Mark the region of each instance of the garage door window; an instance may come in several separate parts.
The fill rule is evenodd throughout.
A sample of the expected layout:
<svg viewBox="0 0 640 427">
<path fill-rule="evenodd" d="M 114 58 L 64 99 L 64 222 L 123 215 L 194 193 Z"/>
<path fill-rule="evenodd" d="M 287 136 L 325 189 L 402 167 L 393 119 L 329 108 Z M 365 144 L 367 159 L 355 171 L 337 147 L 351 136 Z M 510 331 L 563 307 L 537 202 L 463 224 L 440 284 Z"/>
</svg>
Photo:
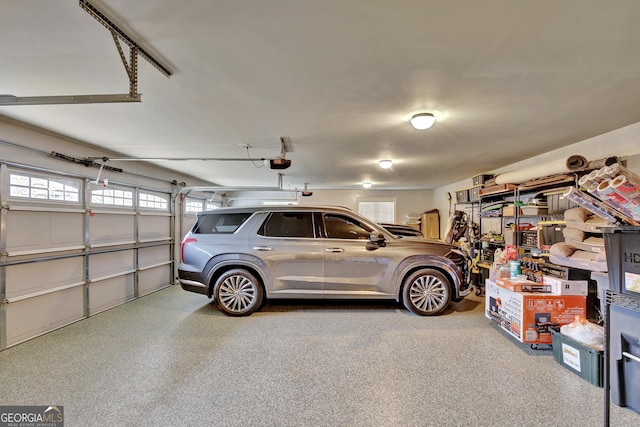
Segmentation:
<svg viewBox="0 0 640 427">
<path fill-rule="evenodd" d="M 202 212 L 204 209 L 204 201 L 203 199 L 191 198 L 186 198 L 184 204 L 186 213 L 193 213 Z"/>
<path fill-rule="evenodd" d="M 64 179 L 52 177 L 44 175 L 36 175 L 28 173 L 18 172 L 10 172 L 9 183 L 9 189 L 10 197 L 16 199 L 39 201 L 49 201 L 76 204 L 80 204 L 80 194 L 81 182 L 77 180 Z"/>
<path fill-rule="evenodd" d="M 133 206 L 133 191 L 129 190 L 114 188 L 104 188 L 100 189 L 95 189 L 91 191 L 91 205 L 97 205 L 132 208 Z"/>
<path fill-rule="evenodd" d="M 143 209 L 147 209 L 167 211 L 169 210 L 169 197 L 145 192 L 139 192 L 139 207 Z"/>
</svg>

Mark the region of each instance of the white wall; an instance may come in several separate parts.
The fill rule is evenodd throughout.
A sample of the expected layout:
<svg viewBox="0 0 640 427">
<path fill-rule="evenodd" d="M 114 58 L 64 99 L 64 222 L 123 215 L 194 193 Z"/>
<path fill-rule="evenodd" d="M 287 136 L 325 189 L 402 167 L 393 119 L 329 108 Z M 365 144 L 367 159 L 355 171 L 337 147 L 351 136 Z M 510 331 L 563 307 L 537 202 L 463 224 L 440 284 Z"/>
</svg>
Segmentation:
<svg viewBox="0 0 640 427">
<path fill-rule="evenodd" d="M 484 171 L 489 174 L 499 174 L 546 163 L 562 158 L 566 158 L 572 155 L 581 155 L 591 161 L 613 156 L 621 157 L 627 160 L 627 167 L 636 174 L 640 174 L 640 126 L 640 122 L 623 128 L 557 149 L 492 171 Z M 446 193 L 450 193 L 453 199 L 452 204 L 455 203 L 455 191 L 472 187 L 472 177 L 434 190 L 433 199 L 434 206 L 439 209 L 441 213 L 448 212 L 449 206 Z M 446 221 L 441 221 L 441 236 L 443 236 L 446 228 Z"/>
<path fill-rule="evenodd" d="M 120 154 L 110 152 L 103 149 L 31 126 L 0 115 L 0 159 L 3 160 L 57 171 L 86 176 L 91 179 L 97 177 L 99 169 L 56 159 L 39 152 L 51 153 L 53 151 L 80 159 L 97 156 L 112 156 Z M 111 172 L 107 171 L 108 181 L 117 182 L 132 182 L 132 177 L 136 184 L 147 187 L 170 191 L 171 187 L 170 181 L 184 182 L 188 185 L 207 185 L 204 181 L 143 162 L 115 162 L 106 162 L 110 166 L 123 169 L 126 173 Z M 36 151 L 31 151 L 11 146 L 6 142 L 32 148 Z M 135 177 L 129 176 L 126 172 L 135 173 Z"/>
</svg>

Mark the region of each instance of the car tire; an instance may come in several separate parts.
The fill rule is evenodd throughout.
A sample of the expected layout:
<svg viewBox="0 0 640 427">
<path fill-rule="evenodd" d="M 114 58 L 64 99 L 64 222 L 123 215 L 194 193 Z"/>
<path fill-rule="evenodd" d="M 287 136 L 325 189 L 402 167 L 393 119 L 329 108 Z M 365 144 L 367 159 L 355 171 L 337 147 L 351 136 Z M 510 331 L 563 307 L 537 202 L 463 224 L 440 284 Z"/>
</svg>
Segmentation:
<svg viewBox="0 0 640 427">
<path fill-rule="evenodd" d="M 451 288 L 449 281 L 443 273 L 433 269 L 420 269 L 411 274 L 404 280 L 403 287 L 403 305 L 410 311 L 416 314 L 424 316 L 428 316 L 440 314 L 448 305 L 451 300 Z"/>
<path fill-rule="evenodd" d="M 248 271 L 243 269 L 233 269 L 224 273 L 217 279 L 214 289 L 214 297 L 218 308 L 225 314 L 231 316 L 247 316 L 251 314 L 255 311 L 262 305 L 264 294 L 262 286 L 255 276 Z"/>
</svg>

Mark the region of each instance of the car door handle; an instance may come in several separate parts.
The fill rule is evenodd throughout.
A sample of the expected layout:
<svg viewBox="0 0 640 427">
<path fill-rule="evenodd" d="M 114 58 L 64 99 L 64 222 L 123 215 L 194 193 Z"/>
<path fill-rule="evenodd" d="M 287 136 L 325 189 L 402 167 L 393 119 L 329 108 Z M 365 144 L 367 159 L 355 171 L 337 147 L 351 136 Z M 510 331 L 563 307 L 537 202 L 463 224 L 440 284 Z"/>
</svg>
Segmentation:
<svg viewBox="0 0 640 427">
<path fill-rule="evenodd" d="M 342 248 L 326 248 L 325 250 L 326 252 L 330 252 L 335 253 L 344 252 L 344 249 Z"/>
<path fill-rule="evenodd" d="M 256 246 L 252 248 L 257 251 L 271 251 L 272 249 L 271 247 L 265 246 Z"/>
</svg>

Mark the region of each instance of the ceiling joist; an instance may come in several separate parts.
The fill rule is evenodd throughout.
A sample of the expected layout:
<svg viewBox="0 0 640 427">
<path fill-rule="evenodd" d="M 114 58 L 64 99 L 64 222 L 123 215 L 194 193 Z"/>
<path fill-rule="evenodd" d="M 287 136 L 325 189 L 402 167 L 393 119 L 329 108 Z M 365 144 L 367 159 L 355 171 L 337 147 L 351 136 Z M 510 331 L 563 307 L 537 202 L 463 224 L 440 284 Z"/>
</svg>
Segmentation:
<svg viewBox="0 0 640 427">
<path fill-rule="evenodd" d="M 102 103 L 141 102 L 141 96 L 138 92 L 138 54 L 146 60 L 155 68 L 168 78 L 172 75 L 171 71 L 157 60 L 115 24 L 102 12 L 89 2 L 85 0 L 79 0 L 79 5 L 83 9 L 109 30 L 112 36 L 128 77 L 129 81 L 129 94 L 83 95 L 57 96 L 41 96 L 19 97 L 12 95 L 0 95 L 0 106 L 23 105 L 79 104 Z M 128 61 L 125 55 L 121 43 L 127 45 L 130 50 Z"/>
</svg>

